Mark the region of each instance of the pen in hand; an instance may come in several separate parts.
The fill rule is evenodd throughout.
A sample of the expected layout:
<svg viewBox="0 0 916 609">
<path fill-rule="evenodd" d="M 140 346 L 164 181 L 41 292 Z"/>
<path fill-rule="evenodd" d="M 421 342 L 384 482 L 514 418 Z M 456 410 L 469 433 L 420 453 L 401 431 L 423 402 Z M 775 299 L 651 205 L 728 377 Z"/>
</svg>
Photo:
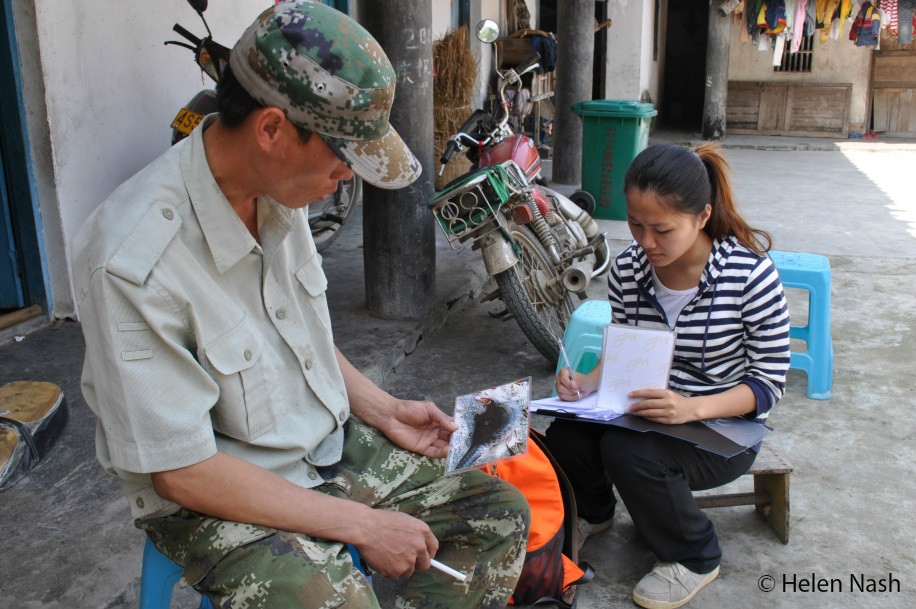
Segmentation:
<svg viewBox="0 0 916 609">
<path fill-rule="evenodd" d="M 575 383 L 575 381 L 568 356 L 566 352 L 564 344 L 561 337 L 558 341 L 559 348 L 562 356 L 566 364 L 566 368 L 569 372 L 569 378 L 571 383 Z M 580 399 L 582 398 L 581 393 L 577 386 L 576 390 L 577 398 Z"/>
</svg>

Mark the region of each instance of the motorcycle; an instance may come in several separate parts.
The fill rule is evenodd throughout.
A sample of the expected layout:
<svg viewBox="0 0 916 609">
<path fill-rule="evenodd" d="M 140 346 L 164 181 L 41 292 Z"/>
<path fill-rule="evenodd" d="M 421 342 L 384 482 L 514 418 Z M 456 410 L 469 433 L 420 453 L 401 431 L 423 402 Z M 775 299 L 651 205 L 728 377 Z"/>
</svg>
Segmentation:
<svg viewBox="0 0 916 609">
<path fill-rule="evenodd" d="M 341 230 L 362 197 L 362 180 L 355 175 L 349 180 L 340 182 L 336 191 L 323 199 L 307 205 L 308 222 L 318 252 L 324 251 L 339 237 Z M 199 15 L 207 31 L 207 36 L 199 38 L 177 23 L 172 29 L 188 42 L 168 40 L 164 44 L 184 47 L 194 52 L 195 61 L 206 75 L 217 84 L 229 63 L 230 49 L 214 41 L 209 27 L 203 14 L 208 4 L 207 0 L 188 0 L 189 4 Z M 173 145 L 190 135 L 206 115 L 217 111 L 215 89 L 204 89 L 198 93 L 180 110 L 171 124 Z"/>
<path fill-rule="evenodd" d="M 481 251 L 487 272 L 496 282 L 498 288 L 485 297 L 484 301 L 500 298 L 505 305 L 504 319 L 514 318 L 532 345 L 550 362 L 558 361 L 559 343 L 573 310 L 573 295 L 585 300 L 585 291 L 590 281 L 606 272 L 609 265 L 608 242 L 587 209 L 594 210 L 594 199 L 582 190 L 569 198 L 540 183 L 541 160 L 534 141 L 526 135 L 515 133 L 509 123 L 508 88 L 521 85 L 521 76 L 537 68 L 540 57 L 538 52 L 514 68 L 502 72 L 496 46 L 494 52 L 498 82 L 498 106 L 492 114 L 483 110 L 475 110 L 447 142 L 441 159 L 442 170 L 456 152 L 463 152 L 472 163 L 471 170 L 448 184 L 427 203 L 452 248 L 459 251 L 470 241 L 472 249 Z M 500 32 L 495 22 L 486 19 L 477 26 L 477 36 L 482 42 L 492 43 Z"/>
</svg>

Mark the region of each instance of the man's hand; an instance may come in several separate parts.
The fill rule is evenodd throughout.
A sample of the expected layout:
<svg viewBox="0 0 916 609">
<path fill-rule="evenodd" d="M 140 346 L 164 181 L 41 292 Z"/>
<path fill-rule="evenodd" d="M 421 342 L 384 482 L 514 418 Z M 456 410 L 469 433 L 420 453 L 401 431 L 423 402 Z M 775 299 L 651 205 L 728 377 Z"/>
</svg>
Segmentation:
<svg viewBox="0 0 916 609">
<path fill-rule="evenodd" d="M 443 458 L 447 455 L 450 436 L 457 427 L 453 420 L 431 402 L 425 402 L 405 400 L 397 400 L 391 409 L 388 417 L 377 426 L 395 445 L 410 451 L 432 458 Z"/>
<path fill-rule="evenodd" d="M 363 560 L 375 571 L 388 578 L 409 577 L 417 570 L 425 571 L 430 568 L 430 561 L 436 554 L 439 544 L 428 525 L 412 516 L 398 512 L 379 509 L 374 509 L 368 528 L 371 532 L 368 542 L 355 545 Z"/>
<path fill-rule="evenodd" d="M 679 424 L 701 419 L 697 409 L 699 398 L 689 398 L 667 389 L 641 389 L 632 391 L 627 395 L 631 398 L 645 398 L 644 400 L 631 405 L 629 410 L 633 414 L 664 424 Z"/>
</svg>

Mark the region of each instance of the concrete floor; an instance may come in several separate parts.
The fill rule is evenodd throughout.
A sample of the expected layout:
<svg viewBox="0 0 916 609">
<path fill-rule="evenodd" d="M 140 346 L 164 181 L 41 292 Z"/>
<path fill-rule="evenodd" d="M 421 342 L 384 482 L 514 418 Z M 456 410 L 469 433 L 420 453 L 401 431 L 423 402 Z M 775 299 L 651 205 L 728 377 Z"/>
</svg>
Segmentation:
<svg viewBox="0 0 916 609">
<path fill-rule="evenodd" d="M 830 257 L 833 283 L 832 326 L 836 358 L 832 400 L 822 402 L 805 399 L 805 374 L 790 371 L 788 392 L 769 418 L 776 431 L 768 440 L 793 462 L 791 542 L 784 547 L 749 507 L 711 510 L 724 552 L 721 576 L 689 605 L 699 607 L 908 607 L 916 587 L 913 480 L 916 476 L 913 406 L 916 388 L 916 196 L 911 175 L 916 164 L 916 147 L 878 147 L 826 151 L 730 149 L 725 153 L 735 169 L 735 185 L 743 211 L 752 224 L 773 232 L 776 249 L 821 253 Z M 77 323 L 65 322 L 0 347 L 0 384 L 19 379 L 51 380 L 62 385 L 72 408 L 69 427 L 45 463 L 0 498 L 0 609 L 136 607 L 142 534 L 133 527 L 117 484 L 103 474 L 94 459 L 93 419 L 78 393 L 83 343 Z M 439 249 L 440 303 L 436 319 L 426 324 L 384 322 L 370 318 L 362 307 L 362 267 L 358 220 L 325 257 L 337 343 L 362 368 L 398 396 L 431 399 L 450 411 L 456 395 L 531 375 L 536 398 L 549 392 L 553 366 L 535 354 L 514 322 L 500 322 L 488 315 L 499 303 L 473 303 L 483 290 L 482 265 L 475 253 Z M 632 606 L 631 587 L 654 561 L 637 536 L 625 509 L 620 509 L 613 530 L 588 542 L 581 555 L 598 569 L 598 578 L 580 591 L 579 609 Z M 844 592 L 794 592 L 782 590 L 782 577 L 813 575 L 841 580 Z M 891 573 L 900 581 L 901 593 L 849 592 L 850 573 L 879 578 Z M 629 235 L 623 222 L 601 222 L 617 250 L 625 246 Z M 790 308 L 794 321 L 806 315 L 803 295 L 790 289 Z M 196 607 L 193 593 L 177 592 L 172 607 Z M 388 582 L 377 582 L 382 607 L 393 604 Z M 776 590 L 760 592 L 757 580 L 766 574 L 776 578 Z M 750 480 L 738 480 L 734 492 L 749 490 Z M 590 297 L 603 298 L 602 285 L 593 285 Z"/>
</svg>

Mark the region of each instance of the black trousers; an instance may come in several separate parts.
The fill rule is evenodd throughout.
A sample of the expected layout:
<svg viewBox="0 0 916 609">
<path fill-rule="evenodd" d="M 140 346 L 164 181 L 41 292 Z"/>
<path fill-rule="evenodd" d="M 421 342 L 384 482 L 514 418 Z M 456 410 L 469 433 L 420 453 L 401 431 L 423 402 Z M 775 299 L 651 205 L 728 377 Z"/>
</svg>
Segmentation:
<svg viewBox="0 0 916 609">
<path fill-rule="evenodd" d="M 691 491 L 714 488 L 735 480 L 749 470 L 757 454 L 751 448 L 728 459 L 697 448 L 688 442 L 653 432 L 640 432 L 608 425 L 556 419 L 547 431 L 547 445 L 572 483 L 580 516 L 594 524 L 613 517 L 616 501 L 611 487 L 615 486 L 639 532 L 660 561 L 680 563 L 695 573 L 708 573 L 719 565 L 721 552 L 713 524 L 697 506 Z"/>
</svg>

